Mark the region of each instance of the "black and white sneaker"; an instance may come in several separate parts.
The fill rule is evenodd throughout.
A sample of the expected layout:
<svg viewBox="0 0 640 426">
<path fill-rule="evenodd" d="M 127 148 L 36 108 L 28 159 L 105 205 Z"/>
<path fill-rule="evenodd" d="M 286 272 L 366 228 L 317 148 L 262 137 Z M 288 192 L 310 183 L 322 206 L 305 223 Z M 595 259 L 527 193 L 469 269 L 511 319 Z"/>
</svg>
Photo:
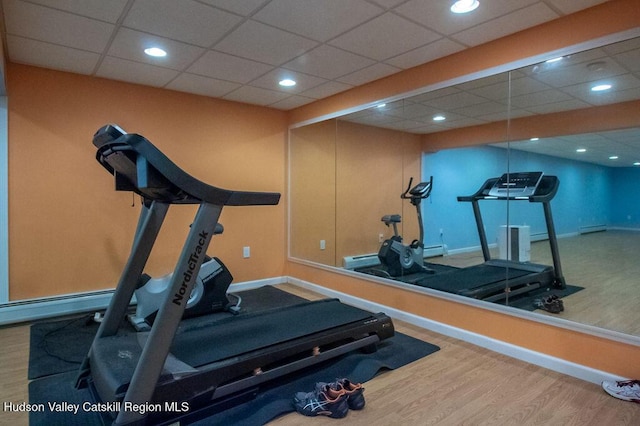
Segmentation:
<svg viewBox="0 0 640 426">
<path fill-rule="evenodd" d="M 348 413 L 349 408 L 348 404 L 346 391 L 342 389 L 338 390 L 326 383 L 317 383 L 314 391 L 306 393 L 302 392 L 296 393 L 294 397 L 294 404 L 297 412 L 306 416 L 317 416 L 321 415 L 333 418 L 344 418 Z"/>
<path fill-rule="evenodd" d="M 640 380 L 627 380 L 625 381 L 603 381 L 602 386 L 605 391 L 612 396 L 619 399 L 636 403 L 640 403 Z"/>
</svg>

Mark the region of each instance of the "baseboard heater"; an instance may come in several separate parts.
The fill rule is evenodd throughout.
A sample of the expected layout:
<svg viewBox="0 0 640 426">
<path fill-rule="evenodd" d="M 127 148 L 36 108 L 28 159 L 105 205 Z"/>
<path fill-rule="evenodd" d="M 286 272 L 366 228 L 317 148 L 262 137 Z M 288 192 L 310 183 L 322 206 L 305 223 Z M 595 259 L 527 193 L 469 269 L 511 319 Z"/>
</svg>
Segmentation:
<svg viewBox="0 0 640 426">
<path fill-rule="evenodd" d="M 353 256 L 345 256 L 343 259 L 343 268 L 351 270 L 379 265 L 378 253 L 372 253 L 368 254 Z M 425 247 L 423 252 L 425 258 L 440 256 L 444 255 L 444 249 L 443 245 L 435 245 L 431 246 Z"/>
<path fill-rule="evenodd" d="M 579 227 L 579 231 L 580 235 L 585 234 L 597 232 L 602 232 L 607 230 L 607 229 L 606 225 L 602 224 L 598 225 L 583 226 Z"/>
</svg>

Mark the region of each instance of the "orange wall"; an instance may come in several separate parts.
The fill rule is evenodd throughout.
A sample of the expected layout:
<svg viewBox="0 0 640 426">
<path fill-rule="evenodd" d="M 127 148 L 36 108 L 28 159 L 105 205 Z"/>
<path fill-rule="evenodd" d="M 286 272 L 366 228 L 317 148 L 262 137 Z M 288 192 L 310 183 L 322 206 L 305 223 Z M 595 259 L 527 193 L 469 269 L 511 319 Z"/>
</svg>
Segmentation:
<svg viewBox="0 0 640 426">
<path fill-rule="evenodd" d="M 105 123 L 117 123 L 127 131 L 143 134 L 180 166 L 201 180 L 224 188 L 248 190 L 285 192 L 286 114 L 280 111 L 148 87 L 13 64 L 8 64 L 7 72 L 9 139 L 9 235 L 10 299 L 15 300 L 109 288 L 114 286 L 130 250 L 140 205 L 137 199 L 133 208 L 131 193 L 115 192 L 113 179 L 95 160 L 95 150 L 91 142 L 93 133 Z M 227 264 L 237 282 L 283 275 L 286 197 L 279 206 L 229 207 L 222 212 L 221 222 L 225 227 L 224 234 L 214 238 L 208 254 L 218 256 Z M 195 211 L 194 206 L 175 206 L 170 211 L 147 269 L 153 276 L 164 274 L 173 269 Z M 242 259 L 242 246 L 251 246 L 251 259 Z"/>
</svg>

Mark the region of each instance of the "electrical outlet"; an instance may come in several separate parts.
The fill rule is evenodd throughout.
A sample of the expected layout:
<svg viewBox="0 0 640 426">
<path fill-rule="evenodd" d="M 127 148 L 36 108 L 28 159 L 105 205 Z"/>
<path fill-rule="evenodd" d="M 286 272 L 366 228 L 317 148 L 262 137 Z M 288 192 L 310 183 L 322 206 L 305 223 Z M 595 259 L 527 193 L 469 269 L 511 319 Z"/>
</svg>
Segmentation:
<svg viewBox="0 0 640 426">
<path fill-rule="evenodd" d="M 321 250 L 325 250 L 326 248 L 326 241 L 324 240 L 320 240 L 320 248 Z"/>
<path fill-rule="evenodd" d="M 384 242 L 384 234 L 380 233 L 378 237 L 378 239 L 380 243 Z"/>
<path fill-rule="evenodd" d="M 243 246 L 243 258 L 250 258 L 250 248 L 249 246 L 245 246 L 244 248 Z"/>
</svg>

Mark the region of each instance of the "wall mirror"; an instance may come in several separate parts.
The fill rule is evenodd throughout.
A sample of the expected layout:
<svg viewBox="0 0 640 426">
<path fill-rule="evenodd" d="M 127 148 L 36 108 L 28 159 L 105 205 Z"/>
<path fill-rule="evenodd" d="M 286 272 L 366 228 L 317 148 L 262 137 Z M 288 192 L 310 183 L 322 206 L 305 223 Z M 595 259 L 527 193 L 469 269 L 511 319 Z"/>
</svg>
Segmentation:
<svg viewBox="0 0 640 426">
<path fill-rule="evenodd" d="M 441 89 L 290 130 L 290 256 L 338 268 L 356 269 L 376 257 L 383 241 L 391 236 L 394 230 L 380 219 L 387 213 L 402 216 L 396 227 L 407 244 L 419 235 L 416 207 L 400 197 L 412 177 L 414 185 L 433 176 L 433 187 L 429 197 L 421 203 L 426 262 L 444 267 L 466 267 L 484 262 L 471 204 L 458 201 L 457 196 L 474 194 L 488 178 L 497 177 L 506 172 L 539 171 L 558 178 L 561 184 L 551 204 L 564 278 L 570 289 L 563 297 L 565 310 L 557 315 L 535 308 L 536 299 L 524 300 L 519 307 L 517 298 L 495 302 L 547 316 L 552 316 L 634 336 L 640 336 L 640 292 L 637 288 L 640 265 L 637 255 L 640 246 L 640 48 L 640 39 L 631 39 Z M 500 237 L 503 227 L 526 228 L 529 262 L 553 265 L 542 209 L 529 203 L 510 201 L 481 204 L 484 226 L 492 257 L 500 257 Z"/>
</svg>

